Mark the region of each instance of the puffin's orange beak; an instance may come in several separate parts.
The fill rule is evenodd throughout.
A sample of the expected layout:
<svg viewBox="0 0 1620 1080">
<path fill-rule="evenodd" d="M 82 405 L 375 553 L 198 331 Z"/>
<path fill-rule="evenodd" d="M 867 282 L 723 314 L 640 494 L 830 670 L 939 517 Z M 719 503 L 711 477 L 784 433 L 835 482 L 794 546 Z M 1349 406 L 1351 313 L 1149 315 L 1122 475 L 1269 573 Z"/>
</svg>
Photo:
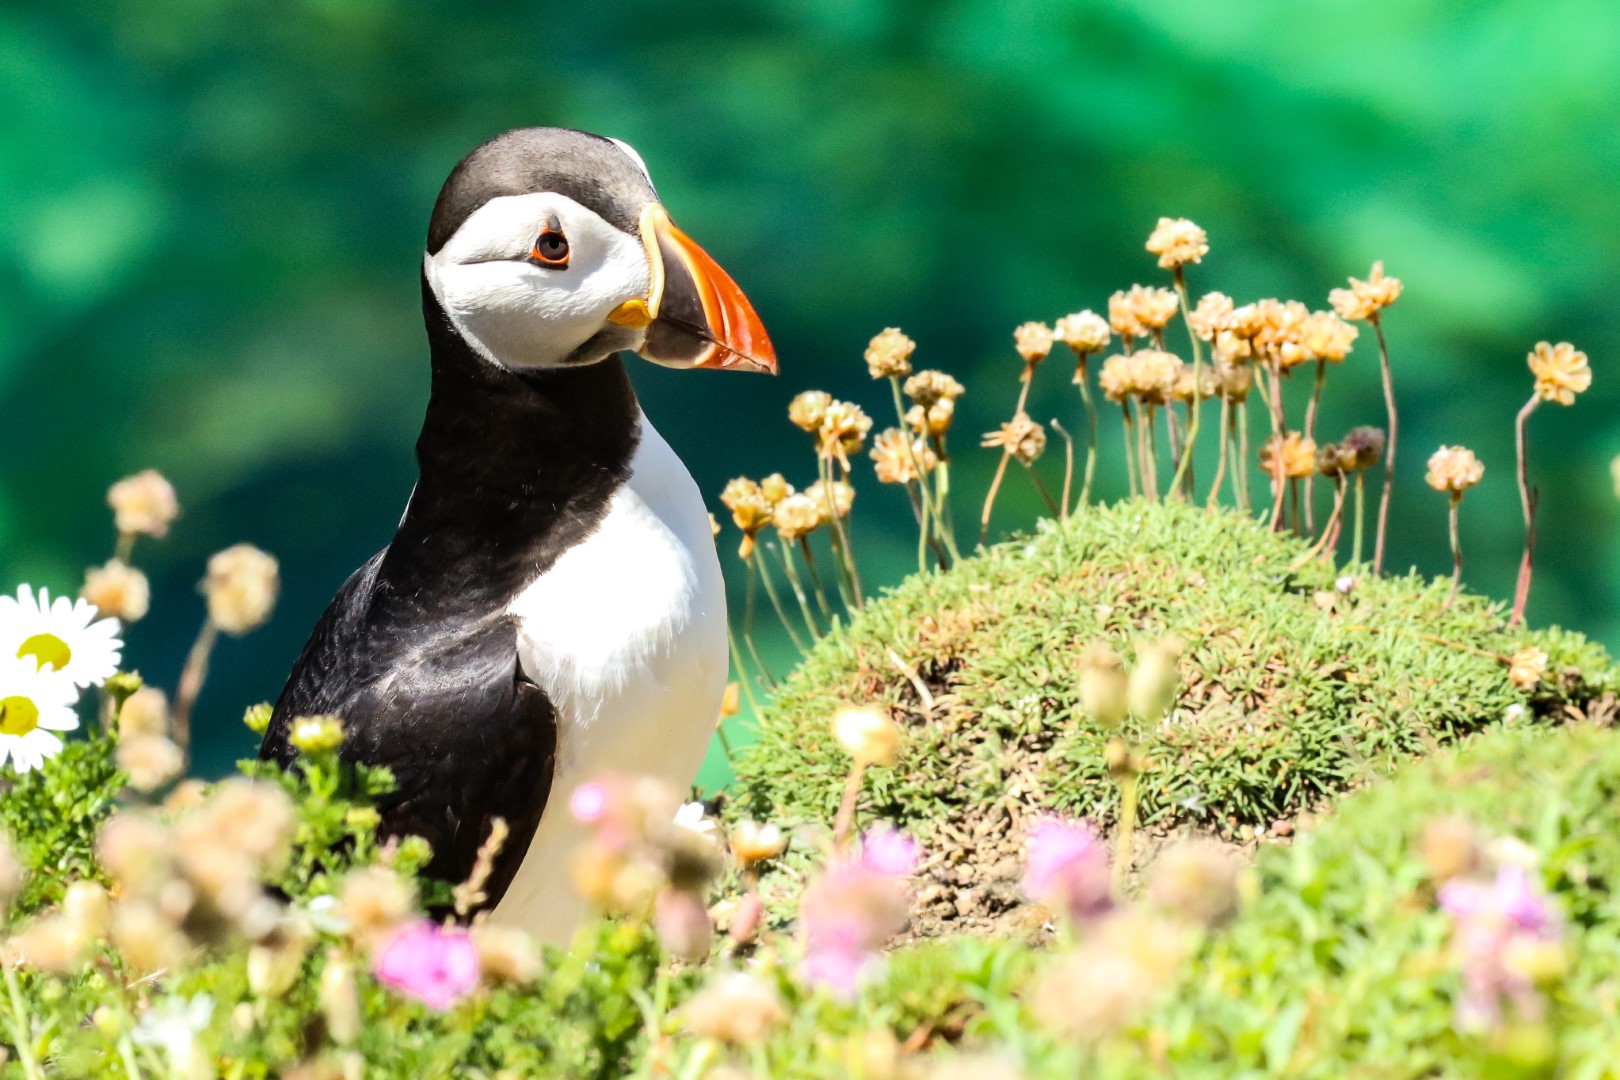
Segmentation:
<svg viewBox="0 0 1620 1080">
<path fill-rule="evenodd" d="M 609 316 L 622 325 L 648 325 L 647 336 L 639 355 L 660 365 L 683 368 L 715 368 L 778 373 L 775 351 L 756 312 L 731 277 L 700 247 L 673 224 L 666 211 L 655 202 L 642 214 L 641 229 L 651 271 L 651 293 L 644 306 L 632 300 Z"/>
</svg>

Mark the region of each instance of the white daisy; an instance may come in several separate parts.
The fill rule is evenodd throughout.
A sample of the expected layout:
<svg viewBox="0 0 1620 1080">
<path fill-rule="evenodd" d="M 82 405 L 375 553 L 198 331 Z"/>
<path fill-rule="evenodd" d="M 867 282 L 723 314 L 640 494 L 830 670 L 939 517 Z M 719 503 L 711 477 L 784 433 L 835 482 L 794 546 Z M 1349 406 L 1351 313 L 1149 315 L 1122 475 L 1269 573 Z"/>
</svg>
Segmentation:
<svg viewBox="0 0 1620 1080">
<path fill-rule="evenodd" d="M 80 721 L 74 709 L 79 692 L 65 675 L 48 668 L 42 668 L 29 657 L 0 656 L 0 767 L 9 759 L 17 773 L 27 773 L 61 750 L 63 741 L 53 732 L 73 730 Z"/>
<path fill-rule="evenodd" d="M 20 586 L 16 597 L 0 596 L 0 658 L 31 657 L 40 669 L 49 665 L 81 689 L 100 684 L 119 669 L 122 645 L 119 621 L 112 618 L 97 619 L 99 611 L 85 599 L 52 598 L 46 589 L 40 589 L 37 598 L 29 585 Z"/>
</svg>

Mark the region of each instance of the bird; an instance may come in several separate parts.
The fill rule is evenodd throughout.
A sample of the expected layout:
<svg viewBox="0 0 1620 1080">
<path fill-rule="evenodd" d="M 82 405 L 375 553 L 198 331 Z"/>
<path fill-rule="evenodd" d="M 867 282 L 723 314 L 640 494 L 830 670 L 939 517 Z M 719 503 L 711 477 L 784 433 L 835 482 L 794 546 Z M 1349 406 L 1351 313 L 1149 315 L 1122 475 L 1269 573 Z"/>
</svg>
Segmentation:
<svg viewBox="0 0 1620 1080">
<path fill-rule="evenodd" d="M 729 671 L 725 595 L 709 512 L 689 471 L 642 411 L 622 357 L 627 351 L 666 368 L 777 372 L 776 353 L 758 315 L 734 280 L 670 219 L 639 153 L 620 140 L 561 127 L 510 130 L 473 149 L 450 171 L 431 212 L 421 271 L 422 302 L 431 366 L 431 389 L 415 451 L 419 475 L 391 541 L 347 579 L 315 625 L 275 703 L 259 756 L 293 769 L 300 754 L 290 735 L 300 717 L 335 716 L 343 723 L 342 760 L 391 769 L 396 787 L 377 803 L 383 836 L 422 836 L 433 848 L 426 874 L 450 882 L 466 880 L 499 818 L 508 830 L 482 885 L 484 917 L 565 946 L 586 914 L 570 883 L 569 862 L 584 833 L 568 810 L 573 791 L 603 774 L 655 777 L 684 792 L 692 784 L 719 717 Z"/>
</svg>

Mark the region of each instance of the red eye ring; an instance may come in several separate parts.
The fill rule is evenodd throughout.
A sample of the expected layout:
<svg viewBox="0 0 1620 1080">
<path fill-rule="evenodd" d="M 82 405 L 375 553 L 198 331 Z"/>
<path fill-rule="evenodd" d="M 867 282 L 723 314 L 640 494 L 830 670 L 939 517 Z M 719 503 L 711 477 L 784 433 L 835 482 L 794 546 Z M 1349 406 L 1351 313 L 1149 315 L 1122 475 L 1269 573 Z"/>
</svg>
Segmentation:
<svg viewBox="0 0 1620 1080">
<path fill-rule="evenodd" d="M 543 266 L 559 269 L 568 267 L 571 252 L 569 243 L 556 221 L 552 219 L 546 226 L 535 241 L 530 254 L 531 261 Z"/>
</svg>

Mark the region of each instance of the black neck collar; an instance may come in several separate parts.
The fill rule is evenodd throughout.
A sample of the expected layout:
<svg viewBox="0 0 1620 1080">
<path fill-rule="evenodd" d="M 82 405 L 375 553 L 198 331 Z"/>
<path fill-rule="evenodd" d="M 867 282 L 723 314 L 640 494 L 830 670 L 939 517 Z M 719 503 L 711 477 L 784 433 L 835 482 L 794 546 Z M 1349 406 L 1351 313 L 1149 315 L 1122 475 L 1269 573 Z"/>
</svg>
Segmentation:
<svg viewBox="0 0 1620 1080">
<path fill-rule="evenodd" d="M 567 549 L 590 534 L 605 515 L 614 492 L 626 481 L 639 437 L 639 407 L 619 356 L 581 367 L 517 371 L 500 368 L 480 356 L 452 323 L 423 275 L 423 307 L 432 360 L 432 392 L 416 448 L 420 480 L 379 572 L 400 599 L 475 613 L 502 606 Z"/>
</svg>

